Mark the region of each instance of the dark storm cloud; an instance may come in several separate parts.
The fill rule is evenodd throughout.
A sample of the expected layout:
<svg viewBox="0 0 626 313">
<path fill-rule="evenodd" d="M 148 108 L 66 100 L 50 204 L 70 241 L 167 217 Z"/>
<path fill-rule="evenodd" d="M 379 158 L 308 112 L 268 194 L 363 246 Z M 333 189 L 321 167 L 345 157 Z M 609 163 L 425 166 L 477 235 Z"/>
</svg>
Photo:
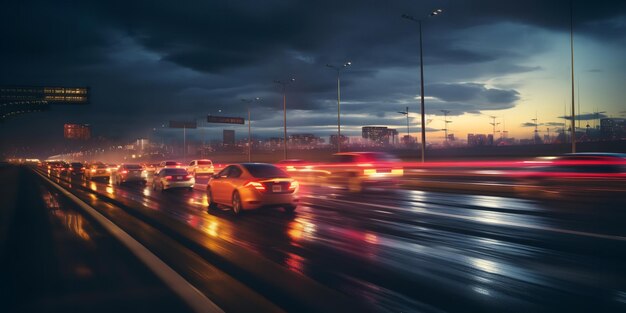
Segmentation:
<svg viewBox="0 0 626 313">
<path fill-rule="evenodd" d="M 496 110 L 510 108 L 514 106 L 516 101 L 520 98 L 519 93 L 515 90 L 508 90 L 493 88 L 487 88 L 484 84 L 470 83 L 463 83 L 459 84 L 430 84 L 427 89 L 431 95 L 445 102 L 440 105 L 447 106 L 449 110 L 454 110 L 456 116 L 465 112 L 472 113 L 477 113 L 482 110 Z"/>
<path fill-rule="evenodd" d="M 239 99 L 261 96 L 263 100 L 255 105 L 255 117 L 270 122 L 282 109 L 282 91 L 271 81 L 295 76 L 298 80 L 286 90 L 289 110 L 330 111 L 335 107 L 335 73 L 324 67 L 326 63 L 340 64 L 350 59 L 355 65 L 341 74 L 346 113 L 366 115 L 347 123 L 368 124 L 383 121 L 408 105 L 412 113 L 416 111 L 419 79 L 417 25 L 400 17 L 403 12 L 423 17 L 434 8 L 444 5 L 445 15 L 424 21 L 424 44 L 427 81 L 426 96 L 437 98 L 428 102 L 428 114 L 439 114 L 442 109 L 454 111 L 451 115 L 512 108 L 522 96 L 515 89 L 473 83 L 487 77 L 542 70 L 528 61 L 527 57 L 546 48 L 536 40 L 521 46 L 528 34 L 515 28 L 517 24 L 557 31 L 566 31 L 569 24 L 567 1 L 529 1 L 519 2 L 488 0 L 474 1 L 300 1 L 267 0 L 213 1 L 113 1 L 15 1 L 5 4 L 0 12 L 0 68 L 0 84 L 54 85 L 87 85 L 93 87 L 92 104 L 87 107 L 56 107 L 36 118 L 43 128 L 57 129 L 68 119 L 89 123 L 102 135 L 140 134 L 171 119 L 203 119 L 205 115 L 223 108 L 225 114 L 242 116 L 248 105 Z M 604 5 L 596 2 L 574 1 L 576 31 L 587 36 L 616 40 L 625 38 L 625 1 Z M 477 46 L 465 38 L 482 34 L 495 46 Z M 330 118 L 305 123 L 322 125 L 335 123 Z M 14 133 L 20 129 L 17 122 L 6 127 Z M 503 31 L 486 31 L 495 26 Z"/>
<path fill-rule="evenodd" d="M 564 123 L 562 122 L 548 122 L 543 125 L 550 126 L 564 126 Z"/>
<path fill-rule="evenodd" d="M 599 113 L 594 113 L 576 114 L 575 119 L 576 120 L 592 120 L 597 119 L 606 118 L 609 116 L 603 113 L 606 113 L 604 112 L 597 112 Z M 568 120 L 572 120 L 571 116 L 560 116 L 557 118 Z"/>
</svg>

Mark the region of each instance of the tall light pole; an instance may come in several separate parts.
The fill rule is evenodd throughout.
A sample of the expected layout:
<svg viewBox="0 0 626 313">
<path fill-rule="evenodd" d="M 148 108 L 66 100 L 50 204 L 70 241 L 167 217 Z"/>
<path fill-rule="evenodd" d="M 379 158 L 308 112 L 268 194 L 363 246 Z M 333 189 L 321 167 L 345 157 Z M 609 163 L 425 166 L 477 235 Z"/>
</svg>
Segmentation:
<svg viewBox="0 0 626 313">
<path fill-rule="evenodd" d="M 286 86 L 291 83 L 295 82 L 295 78 L 290 79 L 286 81 L 276 80 L 274 82 L 282 86 L 283 98 L 283 111 L 284 133 L 284 140 L 283 144 L 284 150 L 284 156 L 283 156 L 286 161 L 287 157 L 287 135 L 286 114 Z"/>
<path fill-rule="evenodd" d="M 248 117 L 248 162 L 251 162 L 251 150 L 252 146 L 251 137 L 251 120 L 250 107 L 250 103 L 254 102 L 255 101 L 260 101 L 260 97 L 256 97 L 253 99 L 241 99 L 242 102 L 248 103 L 247 109 Z"/>
<path fill-rule="evenodd" d="M 420 65 L 420 90 L 421 102 L 420 106 L 421 112 L 421 137 L 422 141 L 421 146 L 421 162 L 425 162 L 426 137 L 425 130 L 425 115 L 424 92 L 424 86 L 423 63 L 423 54 L 422 31 L 422 20 L 409 15 L 403 14 L 401 17 L 418 23 L 419 27 Z M 431 17 L 436 16 L 442 13 L 444 11 L 441 9 L 436 9 L 427 16 Z"/>
<path fill-rule="evenodd" d="M 341 70 L 346 68 L 351 65 L 351 61 L 349 61 L 340 66 L 336 66 L 328 64 L 326 64 L 326 66 L 337 71 L 337 76 L 337 128 L 337 153 L 341 152 L 341 147 L 340 114 L 340 76 Z"/>
<path fill-rule="evenodd" d="M 571 119 L 572 137 L 572 141 L 571 152 L 574 153 L 576 152 L 576 144 L 575 121 L 575 106 L 574 83 L 574 60 L 573 37 L 573 1 L 570 0 L 570 41 L 571 63 Z"/>
<path fill-rule="evenodd" d="M 407 140 L 406 142 L 407 146 L 408 146 L 410 142 L 410 138 L 409 121 L 409 108 L 407 105 L 406 110 L 407 111 L 398 111 L 398 113 L 405 115 L 406 115 L 407 123 Z"/>
</svg>

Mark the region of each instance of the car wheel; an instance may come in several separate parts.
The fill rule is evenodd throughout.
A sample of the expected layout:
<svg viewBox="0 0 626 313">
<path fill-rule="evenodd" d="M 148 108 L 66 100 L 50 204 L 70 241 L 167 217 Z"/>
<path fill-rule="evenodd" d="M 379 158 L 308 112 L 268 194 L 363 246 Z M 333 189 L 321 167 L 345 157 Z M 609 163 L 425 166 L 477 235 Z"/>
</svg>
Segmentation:
<svg viewBox="0 0 626 313">
<path fill-rule="evenodd" d="M 240 215 L 242 212 L 242 204 L 240 195 L 236 190 L 233 194 L 232 201 L 232 208 L 235 215 Z"/>
<path fill-rule="evenodd" d="M 207 188 L 207 193 L 206 191 L 207 196 L 208 208 L 216 208 L 217 206 L 217 205 L 213 200 L 212 192 L 210 188 Z"/>
<path fill-rule="evenodd" d="M 293 205 L 288 205 L 283 207 L 285 212 L 286 213 L 290 214 L 294 212 L 295 211 L 297 206 Z"/>
</svg>

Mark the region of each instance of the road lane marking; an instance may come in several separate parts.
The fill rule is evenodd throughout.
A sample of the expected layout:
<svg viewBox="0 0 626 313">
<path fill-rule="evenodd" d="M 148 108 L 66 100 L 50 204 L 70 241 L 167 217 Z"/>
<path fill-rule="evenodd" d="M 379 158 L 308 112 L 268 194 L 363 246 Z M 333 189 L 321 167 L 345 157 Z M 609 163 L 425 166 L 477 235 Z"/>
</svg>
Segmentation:
<svg viewBox="0 0 626 313">
<path fill-rule="evenodd" d="M 593 233 L 557 228 L 534 225 L 501 220 L 495 221 L 491 221 L 481 220 L 480 216 L 479 218 L 468 216 L 456 215 L 447 213 L 421 210 L 415 213 L 421 214 L 460 219 L 475 222 L 483 222 L 489 224 L 503 225 L 515 227 L 546 231 L 574 235 L 621 241 L 626 241 L 626 237 L 621 236 Z M 376 204 L 345 200 L 337 199 L 332 199 L 324 197 L 320 197 L 309 195 L 304 195 L 301 197 L 331 201 L 349 204 L 368 206 L 383 209 L 407 210 L 408 209 L 396 206 Z M 315 203 L 305 203 L 314 207 Z"/>
<path fill-rule="evenodd" d="M 73 201 L 78 205 L 88 214 L 101 224 L 104 228 L 123 244 L 175 293 L 182 298 L 185 303 L 190 306 L 193 311 L 197 313 L 221 313 L 225 312 L 184 278 L 155 255 L 148 249 L 111 221 L 92 207 L 74 195 L 58 184 L 36 171 L 35 173 L 50 183 L 62 193 Z"/>
</svg>

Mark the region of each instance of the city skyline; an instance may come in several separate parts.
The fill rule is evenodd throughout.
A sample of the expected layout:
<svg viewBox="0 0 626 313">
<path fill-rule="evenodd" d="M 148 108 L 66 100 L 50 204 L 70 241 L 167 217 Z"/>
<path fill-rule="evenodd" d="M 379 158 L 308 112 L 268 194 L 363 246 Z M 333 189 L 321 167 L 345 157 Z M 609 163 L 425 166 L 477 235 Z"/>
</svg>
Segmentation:
<svg viewBox="0 0 626 313">
<path fill-rule="evenodd" d="M 272 80 L 296 77 L 296 81 L 287 88 L 287 124 L 289 133 L 311 133 L 327 137 L 336 133 L 336 96 L 335 75 L 324 66 L 351 60 L 353 65 L 342 74 L 342 134 L 357 136 L 363 126 L 389 126 L 404 135 L 406 117 L 397 112 L 409 106 L 411 136 L 419 137 L 419 82 L 418 35 L 416 25 L 400 18 L 404 13 L 426 17 L 433 9 L 441 7 L 444 11 L 442 15 L 424 21 L 424 54 L 427 142 L 444 141 L 443 110 L 450 111 L 448 129 L 458 138 L 465 138 L 468 133 L 492 133 L 491 116 L 497 116 L 501 132 L 505 126 L 510 137 L 532 138 L 534 125 L 529 125 L 536 116 L 542 128 L 553 127 L 557 130 L 570 114 L 569 21 L 569 2 L 546 3 L 535 1 L 503 6 L 494 1 L 482 1 L 480 6 L 457 1 L 397 2 L 391 4 L 322 2 L 313 7 L 307 4 L 288 4 L 276 1 L 262 5 L 252 2 L 235 5 L 207 4 L 203 7 L 179 5 L 171 13 L 171 21 L 158 18 L 171 7 L 158 1 L 145 8 L 139 3 L 127 4 L 123 14 L 116 11 L 122 4 L 78 4 L 70 8 L 45 2 L 37 4 L 12 4 L 2 15 L 8 26 L 3 28 L 3 36 L 13 43 L 0 53 L 3 70 L 1 85 L 72 85 L 89 86 L 93 92 L 91 104 L 81 107 L 60 107 L 7 120 L 3 125 L 2 143 L 15 146 L 38 137 L 51 142 L 62 137 L 64 123 L 84 123 L 92 125 L 94 136 L 139 138 L 148 136 L 151 130 L 171 120 L 205 119 L 207 114 L 246 117 L 246 104 L 239 99 L 261 97 L 251 110 L 253 135 L 268 137 L 280 136 L 282 124 L 282 93 Z M 622 117 L 626 92 L 621 85 L 626 79 L 626 25 L 626 4 L 574 2 L 574 46 L 577 111 L 580 101 L 581 117 L 598 112 L 605 116 Z M 220 132 L 223 126 L 217 124 L 194 132 Z"/>
</svg>

